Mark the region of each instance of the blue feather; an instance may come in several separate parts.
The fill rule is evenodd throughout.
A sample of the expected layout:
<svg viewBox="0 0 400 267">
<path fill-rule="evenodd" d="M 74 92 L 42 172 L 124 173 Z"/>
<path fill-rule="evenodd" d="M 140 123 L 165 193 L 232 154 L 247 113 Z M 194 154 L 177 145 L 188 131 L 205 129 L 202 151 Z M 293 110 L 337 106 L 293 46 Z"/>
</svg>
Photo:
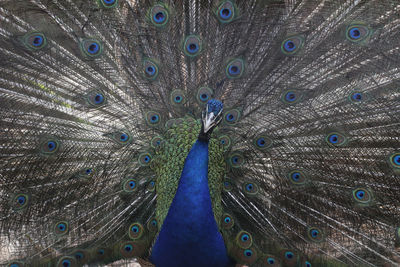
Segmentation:
<svg viewBox="0 0 400 267">
<path fill-rule="evenodd" d="M 213 266 L 217 267 L 228 266 L 230 262 L 224 242 L 215 220 L 212 208 L 208 182 L 208 160 L 209 155 L 208 142 L 198 140 L 191 149 L 186 159 L 179 183 L 178 188 L 165 220 L 156 241 L 152 251 L 151 260 L 157 267 L 164 267 L 191 266 L 196 267 Z"/>
</svg>

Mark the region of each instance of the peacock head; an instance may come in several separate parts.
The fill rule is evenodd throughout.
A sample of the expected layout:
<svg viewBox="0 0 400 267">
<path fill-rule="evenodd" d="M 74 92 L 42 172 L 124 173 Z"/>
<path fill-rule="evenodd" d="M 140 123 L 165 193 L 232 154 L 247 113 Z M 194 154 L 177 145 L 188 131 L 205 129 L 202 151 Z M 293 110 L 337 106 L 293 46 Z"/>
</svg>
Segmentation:
<svg viewBox="0 0 400 267">
<path fill-rule="evenodd" d="M 211 134 L 212 130 L 219 124 L 222 119 L 223 104 L 220 100 L 212 99 L 207 102 L 206 109 L 202 114 L 202 132 L 200 133 L 207 134 Z"/>
</svg>

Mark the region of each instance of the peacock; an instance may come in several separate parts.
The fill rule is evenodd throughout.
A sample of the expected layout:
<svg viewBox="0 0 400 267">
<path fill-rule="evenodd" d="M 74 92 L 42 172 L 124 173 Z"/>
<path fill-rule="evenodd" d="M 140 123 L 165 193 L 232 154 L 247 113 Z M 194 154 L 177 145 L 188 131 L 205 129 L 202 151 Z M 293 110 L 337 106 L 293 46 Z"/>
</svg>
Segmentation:
<svg viewBox="0 0 400 267">
<path fill-rule="evenodd" d="M 41 0 L 1 0 L 0 8 L 0 264 L 10 267 L 72 266 L 131 266 L 135 260 L 143 266 L 174 267 L 280 266 L 285 267 L 400 266 L 400 2 L 395 0 Z"/>
</svg>

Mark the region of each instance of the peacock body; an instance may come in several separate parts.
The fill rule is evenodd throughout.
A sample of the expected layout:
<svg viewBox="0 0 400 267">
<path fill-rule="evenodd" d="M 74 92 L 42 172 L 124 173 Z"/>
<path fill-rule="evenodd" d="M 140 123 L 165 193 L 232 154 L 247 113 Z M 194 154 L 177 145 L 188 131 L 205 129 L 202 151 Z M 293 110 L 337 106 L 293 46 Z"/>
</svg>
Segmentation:
<svg viewBox="0 0 400 267">
<path fill-rule="evenodd" d="M 0 4 L 0 107 L 1 113 L 0 156 L 0 263 L 10 267 L 41 266 L 127 265 L 134 258 L 149 261 L 158 266 L 277 266 L 398 266 L 400 262 L 400 175 L 400 69 L 400 2 L 393 0 L 220 0 L 165 1 L 109 0 L 2 0 Z"/>
</svg>

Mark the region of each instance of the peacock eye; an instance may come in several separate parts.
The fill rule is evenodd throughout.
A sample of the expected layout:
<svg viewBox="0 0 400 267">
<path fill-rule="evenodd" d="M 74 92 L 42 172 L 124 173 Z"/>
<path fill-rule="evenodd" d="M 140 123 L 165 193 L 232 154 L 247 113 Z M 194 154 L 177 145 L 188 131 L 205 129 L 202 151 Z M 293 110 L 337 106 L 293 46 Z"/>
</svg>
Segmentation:
<svg viewBox="0 0 400 267">
<path fill-rule="evenodd" d="M 145 60 L 144 63 L 143 68 L 144 66 L 144 75 L 146 79 L 151 80 L 155 80 L 158 75 L 158 67 L 156 63 L 151 60 Z"/>
<path fill-rule="evenodd" d="M 394 164 L 398 165 L 399 167 L 400 165 L 400 156 L 398 155 L 394 157 L 393 160 Z"/>
<path fill-rule="evenodd" d="M 347 27 L 346 32 L 346 38 L 350 41 L 354 43 L 356 43 L 360 42 L 364 40 L 369 36 L 370 36 L 371 32 L 370 28 L 368 26 L 360 24 L 354 24 L 356 25 L 351 25 Z"/>
<path fill-rule="evenodd" d="M 298 172 L 293 172 L 291 176 L 294 181 L 298 182 L 300 178 L 300 173 Z"/>
<path fill-rule="evenodd" d="M 87 93 L 86 97 L 85 97 L 88 104 L 93 107 L 99 107 L 105 104 L 106 100 L 104 93 L 99 90 L 94 90 Z"/>
<path fill-rule="evenodd" d="M 100 47 L 98 43 L 94 42 L 93 42 L 89 44 L 88 45 L 87 51 L 91 54 L 95 54 L 99 51 Z"/>
<path fill-rule="evenodd" d="M 227 135 L 221 135 L 223 136 L 219 136 L 218 139 L 220 143 L 223 147 L 225 151 L 229 149 L 231 145 L 232 141 L 231 143 L 231 138 Z"/>
<path fill-rule="evenodd" d="M 130 189 L 134 189 L 136 185 L 136 182 L 134 181 L 130 181 L 128 184 L 128 185 Z"/>
<path fill-rule="evenodd" d="M 221 3 L 218 8 L 216 14 L 218 18 L 218 20 L 222 23 L 228 23 L 232 21 L 234 19 L 235 15 L 235 8 L 234 4 L 230 1 L 226 1 L 222 3 Z"/>
<path fill-rule="evenodd" d="M 80 260 L 84 258 L 84 257 L 83 253 L 79 252 L 75 253 L 74 255 L 77 260 Z"/>
<path fill-rule="evenodd" d="M 229 179 L 225 179 L 223 182 L 223 190 L 227 192 L 232 190 L 233 189 L 233 185 L 231 181 Z"/>
<path fill-rule="evenodd" d="M 111 136 L 114 141 L 121 145 L 125 145 L 129 144 L 132 140 L 131 135 L 125 131 L 119 131 L 112 133 Z"/>
<path fill-rule="evenodd" d="M 81 50 L 85 56 L 86 56 L 89 58 L 94 58 L 99 57 L 102 53 L 103 48 L 101 43 L 97 40 L 93 39 L 83 39 L 81 43 Z"/>
<path fill-rule="evenodd" d="M 34 32 L 30 33 L 27 33 L 23 38 L 23 42 L 26 47 L 31 50 L 39 50 L 43 48 L 47 45 L 47 40 L 44 34 L 39 32 Z"/>
<path fill-rule="evenodd" d="M 262 151 L 266 150 L 272 146 L 273 142 L 271 138 L 264 134 L 258 134 L 254 139 L 253 144 L 258 150 Z"/>
<path fill-rule="evenodd" d="M 145 119 L 147 124 L 152 127 L 157 127 L 161 122 L 161 116 L 159 112 L 155 111 L 148 111 L 145 115 Z"/>
<path fill-rule="evenodd" d="M 296 49 L 296 45 L 292 40 L 288 40 L 284 42 L 284 47 L 285 51 L 290 52 L 294 51 Z"/>
<path fill-rule="evenodd" d="M 304 43 L 304 38 L 301 36 L 291 36 L 283 41 L 281 45 L 281 50 L 284 54 L 289 55 L 293 55 L 300 51 Z"/>
<path fill-rule="evenodd" d="M 258 185 L 254 183 L 250 182 L 246 182 L 243 184 L 244 192 L 245 194 L 249 196 L 254 195 L 258 193 Z"/>
<path fill-rule="evenodd" d="M 61 264 L 63 267 L 67 267 L 71 266 L 71 261 L 69 260 L 63 260 L 61 263 Z"/>
<path fill-rule="evenodd" d="M 353 195 L 353 200 L 354 198 L 355 202 L 362 206 L 365 206 L 370 205 L 373 199 L 373 196 L 372 191 L 366 188 L 357 188 L 352 191 Z"/>
<path fill-rule="evenodd" d="M 56 266 L 59 267 L 67 267 L 76 266 L 77 264 L 77 262 L 75 258 L 74 257 L 64 256 L 65 257 L 61 257 L 58 262 Z"/>
<path fill-rule="evenodd" d="M 155 26 L 160 27 L 165 26 L 168 21 L 169 17 L 169 13 L 167 7 L 161 4 L 156 4 L 158 5 L 153 6 L 150 13 L 151 13 L 151 21 Z"/>
<path fill-rule="evenodd" d="M 349 31 L 350 38 L 355 39 L 359 39 L 361 37 L 361 33 L 359 29 L 360 28 L 355 27 L 353 29 L 352 27 Z"/>
<path fill-rule="evenodd" d="M 227 110 L 224 114 L 223 119 L 224 117 L 224 122 L 229 125 L 233 125 L 239 121 L 241 113 L 236 109 L 230 109 L 232 110 Z"/>
<path fill-rule="evenodd" d="M 198 36 L 194 35 L 187 36 L 184 42 L 184 50 L 185 54 L 191 57 L 197 56 L 200 53 L 202 44 L 201 40 Z"/>
<path fill-rule="evenodd" d="M 28 204 L 29 200 L 29 198 L 27 194 L 20 193 L 16 195 L 15 195 L 12 202 L 13 209 L 18 210 L 20 210 L 26 208 Z"/>
<path fill-rule="evenodd" d="M 275 263 L 275 259 L 270 257 L 268 258 L 267 259 L 268 264 L 273 265 Z"/>
<path fill-rule="evenodd" d="M 147 229 L 151 232 L 157 232 L 158 230 L 158 224 L 156 219 L 154 218 L 155 219 L 151 219 L 147 224 Z"/>
<path fill-rule="evenodd" d="M 252 191 L 254 187 L 253 184 L 249 183 L 251 184 L 248 184 L 245 186 L 247 191 Z"/>
<path fill-rule="evenodd" d="M 392 166 L 393 167 L 397 169 L 398 168 L 400 168 L 400 153 L 396 153 L 392 154 L 389 158 L 390 162 Z"/>
<path fill-rule="evenodd" d="M 313 227 L 308 229 L 308 236 L 311 241 L 316 242 L 322 242 L 324 238 L 324 234 L 323 234 L 322 230 L 321 230 L 317 228 Z"/>
<path fill-rule="evenodd" d="M 295 93 L 293 92 L 287 92 L 285 96 L 285 100 L 289 102 L 294 102 L 296 99 L 297 98 Z"/>
<path fill-rule="evenodd" d="M 95 95 L 94 100 L 95 104 L 102 104 L 104 102 L 104 98 L 103 94 L 99 93 Z"/>
<path fill-rule="evenodd" d="M 155 187 L 155 181 L 150 181 L 147 186 L 147 190 L 150 191 L 154 191 Z"/>
<path fill-rule="evenodd" d="M 25 204 L 26 200 L 26 197 L 24 196 L 18 196 L 17 198 L 17 202 L 20 206 L 21 205 Z"/>
<path fill-rule="evenodd" d="M 213 95 L 213 90 L 207 87 L 200 87 L 197 92 L 197 98 L 198 102 L 202 104 L 206 104 L 212 97 Z"/>
<path fill-rule="evenodd" d="M 54 141 L 51 141 L 47 142 L 47 147 L 49 151 L 54 151 L 56 148 L 56 143 Z"/>
<path fill-rule="evenodd" d="M 199 50 L 199 46 L 195 43 L 190 43 L 187 45 L 187 49 L 189 53 L 194 53 L 198 51 Z"/>
<path fill-rule="evenodd" d="M 155 115 L 151 116 L 150 121 L 152 123 L 157 123 L 159 121 L 159 117 L 156 113 Z"/>
<path fill-rule="evenodd" d="M 163 23 L 165 21 L 166 17 L 165 13 L 161 11 L 160 11 L 156 13 L 155 13 L 153 17 L 154 21 L 158 24 Z"/>
<path fill-rule="evenodd" d="M 40 47 L 43 43 L 44 42 L 44 38 L 40 35 L 35 35 L 33 38 L 32 45 L 36 47 Z"/>
<path fill-rule="evenodd" d="M 328 137 L 328 141 L 333 144 L 334 144 L 338 143 L 339 139 L 339 136 L 337 134 L 333 134 Z"/>
<path fill-rule="evenodd" d="M 347 143 L 347 138 L 342 134 L 337 132 L 333 132 L 333 133 L 328 134 L 325 139 L 328 144 L 334 146 L 341 146 Z"/>
<path fill-rule="evenodd" d="M 152 159 L 152 157 L 150 153 L 146 152 L 139 154 L 139 164 L 143 166 L 148 166 L 150 163 Z"/>
<path fill-rule="evenodd" d="M 170 97 L 170 101 L 172 105 L 176 107 L 181 106 L 185 103 L 185 95 L 183 91 L 181 90 L 175 90 L 171 92 Z"/>
<path fill-rule="evenodd" d="M 234 75 L 240 74 L 239 73 L 239 67 L 234 65 L 233 66 L 229 66 L 229 74 Z"/>
<path fill-rule="evenodd" d="M 292 89 L 290 90 L 284 91 L 281 97 L 282 102 L 283 102 L 286 104 L 291 105 L 297 103 L 303 98 L 303 94 L 301 91 Z"/>
<path fill-rule="evenodd" d="M 222 219 L 222 223 L 221 224 L 224 229 L 230 229 L 232 228 L 234 224 L 234 220 L 232 219 L 231 215 L 227 214 L 224 214 L 221 219 Z"/>
<path fill-rule="evenodd" d="M 128 193 L 135 191 L 137 188 L 137 181 L 133 178 L 128 178 L 123 182 L 122 186 L 123 190 Z"/>
<path fill-rule="evenodd" d="M 242 154 L 239 152 L 234 152 L 230 155 L 229 160 L 229 162 L 230 166 L 234 168 L 238 168 L 242 166 L 244 162 L 244 158 Z"/>
<path fill-rule="evenodd" d="M 285 258 L 288 259 L 293 259 L 294 258 L 294 254 L 291 252 L 285 252 Z"/>
<path fill-rule="evenodd" d="M 232 13 L 231 9 L 227 8 L 224 8 L 220 10 L 219 14 L 221 19 L 226 20 L 227 20 L 232 17 L 233 11 Z"/>
<path fill-rule="evenodd" d="M 156 71 L 155 67 L 153 66 L 148 66 L 145 71 L 146 71 L 146 73 L 150 76 L 154 75 Z"/>
<path fill-rule="evenodd" d="M 41 149 L 41 153 L 44 155 L 48 155 L 55 154 L 59 149 L 60 144 L 58 140 L 54 138 L 50 138 L 46 140 L 40 145 Z"/>
<path fill-rule="evenodd" d="M 251 235 L 248 232 L 242 231 L 240 232 L 239 232 L 236 238 L 236 242 L 238 246 L 244 249 L 247 249 L 251 247 L 252 243 L 252 239 Z"/>
<path fill-rule="evenodd" d="M 352 101 L 356 102 L 360 102 L 363 98 L 363 97 L 362 93 L 357 92 L 353 92 L 355 93 L 352 93 L 351 97 Z"/>
<path fill-rule="evenodd" d="M 150 143 L 151 145 L 151 147 L 156 148 L 160 146 L 163 141 L 163 137 L 159 136 L 154 136 L 156 137 L 153 137 Z"/>
<path fill-rule="evenodd" d="M 126 133 L 122 133 L 120 136 L 120 141 L 125 142 L 127 141 L 129 137 Z"/>
<path fill-rule="evenodd" d="M 136 248 L 135 243 L 131 242 L 123 242 L 125 243 L 121 244 L 120 250 L 120 254 L 125 258 L 129 258 L 133 257 L 135 252 L 136 252 Z"/>
<path fill-rule="evenodd" d="M 143 226 L 139 223 L 135 223 L 131 225 L 130 224 L 129 233 L 129 237 L 132 239 L 137 239 L 141 238 L 141 237 L 143 233 Z"/>
<path fill-rule="evenodd" d="M 242 76 L 244 69 L 244 62 L 242 59 L 236 58 L 238 59 L 234 59 L 229 62 L 226 67 L 226 74 L 228 78 L 233 79 L 239 78 Z"/>
<path fill-rule="evenodd" d="M 257 142 L 257 146 L 263 148 L 261 147 L 265 147 L 267 142 L 266 142 L 265 138 L 261 137 L 259 138 L 258 138 L 256 142 Z"/>
<path fill-rule="evenodd" d="M 54 141 L 51 141 L 47 142 L 47 147 L 50 152 L 55 150 L 56 148 L 56 143 Z"/>
<path fill-rule="evenodd" d="M 66 221 L 63 221 L 56 223 L 55 227 L 55 231 L 56 235 L 61 236 L 67 234 L 69 230 L 68 223 Z"/>
<path fill-rule="evenodd" d="M 103 7 L 107 8 L 111 8 L 116 6 L 117 2 L 117 0 L 100 0 L 103 6 Z"/>
<path fill-rule="evenodd" d="M 248 241 L 249 240 L 249 236 L 246 234 L 245 234 L 241 236 L 241 240 L 244 242 Z"/>
<path fill-rule="evenodd" d="M 249 249 L 245 249 L 247 250 L 244 250 L 244 255 L 247 257 L 251 257 L 253 255 L 253 251 Z"/>
</svg>

